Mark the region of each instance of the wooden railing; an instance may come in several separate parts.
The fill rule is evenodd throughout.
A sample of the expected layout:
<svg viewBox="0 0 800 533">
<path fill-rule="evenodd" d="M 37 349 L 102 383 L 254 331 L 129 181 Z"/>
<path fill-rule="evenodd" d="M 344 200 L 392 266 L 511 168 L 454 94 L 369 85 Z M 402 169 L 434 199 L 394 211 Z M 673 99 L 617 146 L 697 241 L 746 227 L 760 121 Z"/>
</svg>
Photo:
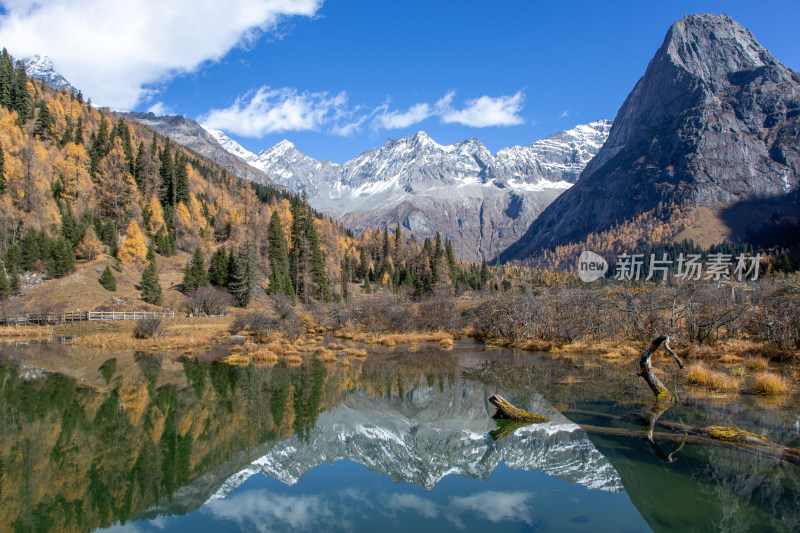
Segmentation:
<svg viewBox="0 0 800 533">
<path fill-rule="evenodd" d="M 0 317 L 0 325 L 35 325 L 60 324 L 79 321 L 142 320 L 142 319 L 165 318 L 174 318 L 174 312 L 122 311 L 94 311 L 90 312 L 77 312 L 31 315 L 31 314 L 8 316 Z"/>
<path fill-rule="evenodd" d="M 136 311 L 98 311 L 96 312 L 86 312 L 87 320 L 93 321 L 104 320 L 136 320 L 162 318 L 174 318 L 174 312 L 158 312 Z"/>
</svg>

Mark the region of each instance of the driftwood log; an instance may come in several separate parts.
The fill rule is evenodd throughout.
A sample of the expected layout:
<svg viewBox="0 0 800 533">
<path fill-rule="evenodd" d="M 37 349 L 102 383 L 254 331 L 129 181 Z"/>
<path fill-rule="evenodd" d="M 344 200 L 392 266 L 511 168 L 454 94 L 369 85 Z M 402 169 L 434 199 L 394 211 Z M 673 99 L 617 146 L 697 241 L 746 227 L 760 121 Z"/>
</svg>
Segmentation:
<svg viewBox="0 0 800 533">
<path fill-rule="evenodd" d="M 498 419 L 503 419 L 534 423 L 545 423 L 549 421 L 548 418 L 529 412 L 515 406 L 496 393 L 487 400 L 491 403 L 498 409 L 493 418 Z"/>
<path fill-rule="evenodd" d="M 683 362 L 669 345 L 669 337 L 665 335 L 659 335 L 653 339 L 650 346 L 642 352 L 639 362 L 640 371 L 639 373 L 645 380 L 655 395 L 657 399 L 663 401 L 674 402 L 674 397 L 653 371 L 651 361 L 652 354 L 663 344 L 665 348 L 673 357 L 681 369 L 685 368 Z"/>
</svg>

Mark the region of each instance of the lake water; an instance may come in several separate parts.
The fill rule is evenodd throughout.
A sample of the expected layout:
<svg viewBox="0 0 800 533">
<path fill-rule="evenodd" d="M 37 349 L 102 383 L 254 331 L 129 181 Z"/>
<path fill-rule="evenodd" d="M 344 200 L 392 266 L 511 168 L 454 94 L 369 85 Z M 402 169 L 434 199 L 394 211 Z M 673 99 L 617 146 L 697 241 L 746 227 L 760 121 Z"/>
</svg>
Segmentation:
<svg viewBox="0 0 800 533">
<path fill-rule="evenodd" d="M 385 349 L 345 366 L 309 360 L 299 366 L 234 367 L 145 353 L 110 354 L 54 345 L 5 346 L 0 359 L 0 531 L 487 531 L 796 531 L 800 529 L 800 467 L 729 447 L 680 444 L 673 438 L 645 440 L 641 419 L 652 403 L 652 394 L 627 365 L 600 363 L 593 357 L 560 357 L 486 348 L 463 340 L 452 351 Z M 757 432 L 785 445 L 800 447 L 800 410 L 793 399 L 767 404 L 753 397 L 720 398 L 678 390 L 680 400 L 661 419 L 693 425 L 725 424 Z M 550 423 L 522 425 L 495 422 L 487 398 L 496 391 L 523 408 L 549 417 Z M 69 368 L 69 375 L 37 370 Z M 661 361 L 669 380 L 672 369 Z"/>
</svg>

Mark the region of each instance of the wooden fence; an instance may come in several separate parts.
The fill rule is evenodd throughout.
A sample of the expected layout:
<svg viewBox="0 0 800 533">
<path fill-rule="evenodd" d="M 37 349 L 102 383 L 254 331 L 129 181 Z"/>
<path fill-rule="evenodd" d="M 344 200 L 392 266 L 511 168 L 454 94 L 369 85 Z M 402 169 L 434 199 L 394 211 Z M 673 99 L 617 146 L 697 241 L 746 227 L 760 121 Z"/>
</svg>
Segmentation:
<svg viewBox="0 0 800 533">
<path fill-rule="evenodd" d="M 79 321 L 142 320 L 142 319 L 167 318 L 174 318 L 174 312 L 121 311 L 98 311 L 96 312 L 76 312 L 52 314 L 47 314 L 29 315 L 31 314 L 0 317 L 0 325 L 33 325 L 64 324 Z"/>
</svg>

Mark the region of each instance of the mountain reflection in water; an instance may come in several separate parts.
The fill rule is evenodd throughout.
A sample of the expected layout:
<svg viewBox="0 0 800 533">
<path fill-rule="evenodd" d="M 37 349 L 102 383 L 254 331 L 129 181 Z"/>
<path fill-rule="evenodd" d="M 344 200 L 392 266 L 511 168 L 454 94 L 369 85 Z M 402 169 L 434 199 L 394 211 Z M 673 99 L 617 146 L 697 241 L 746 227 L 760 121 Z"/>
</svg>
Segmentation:
<svg viewBox="0 0 800 533">
<path fill-rule="evenodd" d="M 81 382 L 60 374 L 31 372 L 23 349 L 0 359 L 0 531 L 88 531 L 98 528 L 129 531 L 196 530 L 472 530 L 501 527 L 506 530 L 641 530 L 728 529 L 764 522 L 773 530 L 790 530 L 798 524 L 798 468 L 750 458 L 737 451 L 708 450 L 688 444 L 674 465 L 661 464 L 640 439 L 588 435 L 574 422 L 600 425 L 609 421 L 570 413 L 579 408 L 611 413 L 630 412 L 637 393 L 609 376 L 591 376 L 586 385 L 558 386 L 561 372 L 576 373 L 570 363 L 495 350 L 487 353 L 478 345 L 463 342 L 455 352 L 431 351 L 385 354 L 351 362 L 351 366 L 327 365 L 312 359 L 298 367 L 268 366 L 237 368 L 191 360 L 180 363 L 156 354 L 121 354 L 82 362 Z M 498 391 L 527 409 L 550 417 L 549 424 L 523 426 L 498 437 L 487 396 Z M 787 415 L 773 410 L 770 436 L 786 443 Z M 698 415 L 677 411 L 678 416 L 711 416 L 712 408 Z M 637 422 L 616 421 L 614 425 L 637 428 Z"/>
</svg>

